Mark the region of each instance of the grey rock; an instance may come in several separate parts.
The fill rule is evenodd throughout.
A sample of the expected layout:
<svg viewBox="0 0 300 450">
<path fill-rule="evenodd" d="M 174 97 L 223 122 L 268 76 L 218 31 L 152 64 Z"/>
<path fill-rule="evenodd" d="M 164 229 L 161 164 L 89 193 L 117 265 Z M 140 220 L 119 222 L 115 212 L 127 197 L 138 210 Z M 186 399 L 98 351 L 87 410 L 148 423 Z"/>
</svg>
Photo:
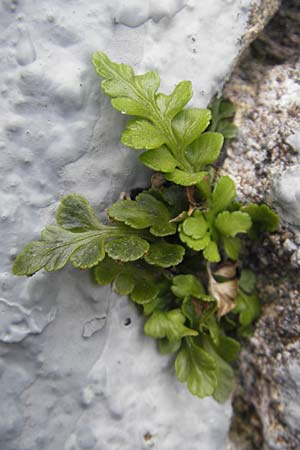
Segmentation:
<svg viewBox="0 0 300 450">
<path fill-rule="evenodd" d="M 126 119 L 111 108 L 110 101 L 98 90 L 99 82 L 90 62 L 92 53 L 97 50 L 106 51 L 111 58 L 131 64 L 138 72 L 156 68 L 162 77 L 162 90 L 170 91 L 179 80 L 188 78 L 193 82 L 196 106 L 206 106 L 212 95 L 219 92 L 245 46 L 263 26 L 262 20 L 257 27 L 254 20 L 262 11 L 265 21 L 270 12 L 266 2 L 252 13 L 252 26 L 248 25 L 249 12 L 260 1 L 218 0 L 213 1 L 152 0 L 148 2 L 129 0 L 59 2 L 42 0 L 38 6 L 32 1 L 0 1 L 0 47 L 1 137 L 0 217 L 1 229 L 0 261 L 1 305 L 5 310 L 0 323 L 0 353 L 1 399 L 0 450 L 76 450 L 93 448 L 109 450 L 139 450 L 157 447 L 161 450 L 182 450 L 189 441 L 189 450 L 220 450 L 224 448 L 231 415 L 231 404 L 218 405 L 211 399 L 198 400 L 190 395 L 185 386 L 177 382 L 169 359 L 160 357 L 154 345 L 142 333 L 143 319 L 126 299 L 112 298 L 110 289 L 95 286 L 87 274 L 67 267 L 62 273 L 37 275 L 29 279 L 18 279 L 10 273 L 13 258 L 29 240 L 37 239 L 45 224 L 53 221 L 59 198 L 67 192 L 78 192 L 86 196 L 101 216 L 105 208 L 118 198 L 119 193 L 148 184 L 149 172 L 137 168 L 138 154 L 120 146 L 119 139 Z"/>
<path fill-rule="evenodd" d="M 296 268 L 300 268 L 300 249 L 298 249 L 294 252 L 293 253 L 291 257 L 291 265 Z"/>
<path fill-rule="evenodd" d="M 287 251 L 291 252 L 297 250 L 297 246 L 295 242 L 291 241 L 290 239 L 286 239 L 283 244 L 283 246 Z"/>
<path fill-rule="evenodd" d="M 265 202 L 277 210 L 281 218 L 280 232 L 264 237 L 262 241 L 247 248 L 243 260 L 255 269 L 258 276 L 258 289 L 262 304 L 262 315 L 255 328 L 255 333 L 241 352 L 238 367 L 238 386 L 233 399 L 233 417 L 228 450 L 298 450 L 300 446 L 300 413 L 299 409 L 300 399 L 299 381 L 300 377 L 300 329 L 299 304 L 300 292 L 299 269 L 299 186 L 300 175 L 298 154 L 291 146 L 291 136 L 299 127 L 300 116 L 299 101 L 299 55 L 300 39 L 298 31 L 300 22 L 299 0 L 283 2 L 280 9 L 245 55 L 225 89 L 225 95 L 233 101 L 237 107 L 236 121 L 239 126 L 239 139 L 230 145 L 222 171 L 234 177 L 238 182 L 241 201 Z"/>
<path fill-rule="evenodd" d="M 294 128 L 296 129 L 292 130 L 293 133 L 286 138 L 286 141 L 296 153 L 300 153 L 300 129 L 298 128 Z"/>
<path fill-rule="evenodd" d="M 273 197 L 276 204 L 278 205 L 282 212 L 282 218 L 287 222 L 292 225 L 300 227 L 300 166 L 298 167 L 293 167 L 286 170 L 279 176 L 274 180 L 273 189 Z"/>
<path fill-rule="evenodd" d="M 82 336 L 87 339 L 94 335 L 96 333 L 100 331 L 101 331 L 105 324 L 106 317 L 104 316 L 102 317 L 95 317 L 89 320 L 87 320 L 83 327 Z"/>
</svg>

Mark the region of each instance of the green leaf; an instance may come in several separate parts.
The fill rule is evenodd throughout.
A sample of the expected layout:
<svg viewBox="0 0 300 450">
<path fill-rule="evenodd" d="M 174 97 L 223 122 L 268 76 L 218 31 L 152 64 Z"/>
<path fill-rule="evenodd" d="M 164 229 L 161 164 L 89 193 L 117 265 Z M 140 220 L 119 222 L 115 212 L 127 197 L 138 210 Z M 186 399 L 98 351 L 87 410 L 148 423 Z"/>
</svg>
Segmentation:
<svg viewBox="0 0 300 450">
<path fill-rule="evenodd" d="M 207 317 L 205 317 L 201 318 L 200 327 L 199 327 L 202 332 L 204 328 L 208 329 L 210 336 L 212 340 L 215 345 L 218 345 L 220 341 L 220 326 L 216 319 L 215 315 L 211 313 L 211 311 L 215 312 L 217 308 L 217 304 L 216 306 L 212 308 L 206 312 Z"/>
<path fill-rule="evenodd" d="M 199 239 L 194 239 L 184 233 L 182 228 L 182 224 L 180 224 L 178 228 L 180 240 L 184 243 L 190 248 L 194 250 L 198 251 L 202 250 L 206 248 L 210 242 L 211 238 L 209 233 L 206 233 L 203 238 Z"/>
<path fill-rule="evenodd" d="M 129 65 L 113 63 L 103 52 L 98 52 L 93 55 L 93 63 L 98 74 L 105 79 L 101 82 L 101 87 L 106 94 L 113 97 L 112 104 L 115 108 L 124 113 L 148 118 L 152 118 L 151 104 L 155 102 L 155 95 L 160 84 L 159 75 L 155 72 L 149 72 L 143 75 L 135 76 L 133 69 Z"/>
<path fill-rule="evenodd" d="M 237 237 L 230 237 L 222 236 L 222 241 L 225 252 L 228 257 L 234 261 L 238 259 L 241 246 L 241 240 Z"/>
<path fill-rule="evenodd" d="M 57 221 L 61 226 L 52 225 L 47 227 L 41 234 L 41 240 L 29 243 L 17 257 L 13 267 L 14 275 L 31 275 L 43 268 L 49 272 L 61 269 L 70 261 L 77 268 L 85 269 L 93 267 L 104 258 L 106 251 L 114 258 L 123 261 L 140 259 L 149 248 L 148 242 L 143 238 L 146 233 L 135 231 L 122 224 L 111 226 L 104 225 L 99 222 L 93 210 L 86 199 L 76 194 L 72 194 L 64 197 L 56 215 Z"/>
<path fill-rule="evenodd" d="M 179 113 L 192 97 L 192 85 L 190 81 L 183 81 L 178 83 L 173 91 L 171 95 L 159 94 L 157 96 L 157 103 L 162 114 L 170 119 L 172 119 Z"/>
<path fill-rule="evenodd" d="M 128 268 L 131 267 L 131 263 L 124 265 L 126 264 L 116 261 L 115 261 L 108 257 L 105 257 L 105 259 L 99 263 L 96 267 L 94 267 L 92 272 L 96 282 L 101 285 L 111 284 L 114 280 L 124 269 L 124 267 Z"/>
<path fill-rule="evenodd" d="M 112 97 L 112 106 L 123 113 L 141 117 L 150 121 L 139 121 L 139 126 L 129 124 L 129 130 L 123 134 L 122 141 L 127 145 L 136 148 L 147 148 L 151 149 L 166 144 L 176 160 L 178 168 L 185 169 L 189 165 L 182 156 L 182 146 L 186 140 L 195 139 L 205 128 L 205 117 L 211 113 L 198 110 L 189 110 L 183 113 L 182 109 L 192 96 L 191 82 L 183 81 L 177 85 L 171 95 L 156 94 L 160 83 L 159 77 L 154 71 L 141 75 L 135 75 L 133 69 L 129 66 L 114 63 L 103 53 L 99 52 L 94 54 L 93 61 L 97 73 L 104 79 L 100 85 L 106 94 Z M 174 122 L 174 129 L 171 127 Z M 178 137 L 175 136 L 178 131 Z"/>
<path fill-rule="evenodd" d="M 93 209 L 85 198 L 80 195 L 76 194 L 70 194 L 62 197 L 61 202 L 57 210 L 56 216 L 56 220 L 59 225 L 66 230 L 74 232 L 81 232 L 101 229 L 102 226 L 97 217 Z"/>
<path fill-rule="evenodd" d="M 180 309 L 174 309 L 168 312 L 160 311 L 154 311 L 145 324 L 144 329 L 146 335 L 157 339 L 160 338 L 167 338 L 170 342 L 179 340 L 185 336 L 194 336 L 198 335 L 198 332 L 189 328 L 184 325 L 186 319 L 184 315 Z"/>
<path fill-rule="evenodd" d="M 242 326 L 246 327 L 252 323 L 259 315 L 261 309 L 259 300 L 256 294 L 248 295 L 240 290 L 239 291 L 237 299 L 237 304 L 234 310 L 235 313 L 239 313 L 239 320 Z"/>
<path fill-rule="evenodd" d="M 180 298 L 184 298 L 190 296 L 195 297 L 200 299 L 205 294 L 205 290 L 201 282 L 193 275 L 178 275 L 173 278 L 172 282 L 173 284 L 171 288 L 174 295 Z"/>
<path fill-rule="evenodd" d="M 179 349 L 181 345 L 181 338 L 180 340 L 176 340 L 170 341 L 168 339 L 164 338 L 159 340 L 159 350 L 161 354 L 165 355 L 170 353 L 174 353 L 179 350 Z"/>
<path fill-rule="evenodd" d="M 230 177 L 226 176 L 222 176 L 217 182 L 213 191 L 212 196 L 212 208 L 214 213 L 216 214 L 226 209 L 234 199 L 236 195 L 236 191 L 234 181 Z"/>
<path fill-rule="evenodd" d="M 143 192 L 137 196 L 135 201 L 131 200 L 122 200 L 117 202 L 108 209 L 109 216 L 114 219 L 122 222 L 136 229 L 142 229 L 150 227 L 150 232 L 157 236 L 164 236 L 176 233 L 176 225 L 168 222 L 171 218 L 167 207 L 147 192 Z"/>
<path fill-rule="evenodd" d="M 13 266 L 13 273 L 16 275 L 31 275 L 43 268 L 48 272 L 58 270 L 65 266 L 70 259 L 76 267 L 84 269 L 91 267 L 103 259 L 105 255 L 103 241 L 96 231 L 77 233 L 65 230 L 57 226 L 47 226 L 43 232 L 41 241 L 33 241 L 25 246 L 21 254 L 18 255 Z M 77 258 L 80 254 L 81 259 Z"/>
<path fill-rule="evenodd" d="M 247 325 L 249 326 L 240 326 L 237 331 L 237 333 L 238 337 L 249 338 L 253 336 L 254 332 L 255 331 L 253 326 L 251 325 Z"/>
<path fill-rule="evenodd" d="M 207 127 L 211 118 L 211 112 L 207 109 L 191 108 L 183 109 L 192 96 L 192 90 L 190 81 L 184 81 L 178 84 L 170 95 L 157 93 L 160 82 L 158 75 L 153 71 L 142 75 L 135 75 L 132 68 L 123 64 L 114 63 L 103 53 L 99 52 L 94 55 L 93 61 L 97 72 L 104 79 L 100 85 L 106 94 L 112 97 L 112 106 L 124 113 L 138 117 L 129 123 L 122 136 L 122 141 L 125 145 L 138 149 L 155 149 L 165 144 L 174 158 L 175 164 L 164 151 L 163 155 L 166 161 L 159 163 L 153 153 L 142 157 L 142 161 L 155 170 L 166 172 L 166 178 L 174 183 L 186 186 L 190 186 L 201 182 L 202 178 L 201 172 L 192 167 L 185 154 L 185 148 L 199 137 Z M 199 148 L 203 155 L 199 160 L 197 154 L 197 164 L 208 163 L 216 158 L 222 139 L 222 135 L 207 133 L 203 140 L 199 140 Z"/>
<path fill-rule="evenodd" d="M 187 217 L 182 224 L 182 229 L 185 234 L 193 238 L 194 239 L 200 239 L 204 237 L 208 228 L 208 225 L 201 211 L 196 210 L 191 217 Z"/>
<path fill-rule="evenodd" d="M 218 124 L 217 131 L 223 135 L 225 139 L 232 139 L 236 137 L 238 133 L 238 127 L 235 125 L 227 121 L 223 120 Z"/>
<path fill-rule="evenodd" d="M 208 245 L 205 248 L 203 252 L 203 256 L 210 262 L 215 263 L 219 262 L 221 259 L 218 248 L 217 244 L 213 241 L 210 241 Z"/>
<path fill-rule="evenodd" d="M 234 373 L 232 367 L 221 358 L 215 352 L 215 359 L 217 366 L 217 385 L 215 389 L 213 394 L 213 398 L 219 403 L 223 403 L 228 400 L 235 386 L 235 380 Z M 210 354 L 212 355 L 212 351 Z"/>
<path fill-rule="evenodd" d="M 103 247 L 103 241 L 98 238 L 93 239 L 89 239 L 89 242 L 86 241 L 82 246 L 77 247 L 70 257 L 70 262 L 76 267 L 82 269 L 87 269 L 92 267 L 104 258 L 105 254 Z M 57 270 L 57 263 L 58 261 L 54 255 L 56 253 L 57 256 L 57 248 L 52 254 L 51 260 L 47 262 L 47 264 L 44 268 L 48 271 L 53 271 Z M 135 238 L 143 242 L 146 246 L 147 242 L 139 238 Z M 59 234 L 61 237 L 61 230 Z M 139 256 L 135 259 L 137 259 L 141 256 Z M 64 252 L 67 250 L 65 248 Z"/>
<path fill-rule="evenodd" d="M 127 126 L 122 135 L 121 140 L 122 144 L 135 149 L 156 149 L 164 144 L 165 140 L 164 136 L 159 129 L 146 120 L 142 120 L 132 120 L 128 122 Z"/>
<path fill-rule="evenodd" d="M 201 165 L 213 162 L 218 156 L 223 139 L 221 135 L 216 133 L 205 133 L 205 137 L 199 137 L 208 126 L 211 118 L 211 113 L 209 109 L 183 108 L 193 95 L 190 81 L 183 81 L 177 85 L 171 95 L 157 93 L 160 82 L 159 77 L 154 71 L 141 75 L 135 75 L 132 68 L 124 64 L 113 63 L 104 53 L 99 52 L 94 55 L 93 60 L 97 73 L 104 79 L 100 85 L 106 94 L 112 97 L 112 106 L 124 113 L 138 117 L 129 123 L 122 136 L 122 142 L 126 145 L 138 149 L 154 149 L 166 145 L 173 157 L 174 161 L 164 152 L 165 161 L 158 163 L 157 158 L 152 153 L 142 157 L 142 161 L 153 169 L 166 172 L 166 179 L 180 185 L 189 186 L 196 184 L 200 184 L 203 177 L 199 170 Z M 185 155 L 185 148 L 192 143 L 191 148 Z M 197 144 L 192 144 L 198 138 Z"/>
<path fill-rule="evenodd" d="M 188 319 L 190 327 L 194 329 L 199 329 L 199 325 L 201 313 L 202 313 L 202 302 L 194 297 L 187 296 L 184 299 L 181 306 L 181 309 L 186 318 Z M 172 291 L 173 289 L 175 287 L 172 287 Z"/>
<path fill-rule="evenodd" d="M 175 209 L 177 213 L 178 214 L 188 208 L 188 204 L 186 196 L 186 194 L 183 189 L 179 186 L 175 185 L 170 185 L 172 186 L 164 187 L 160 192 L 160 194 L 162 199 L 167 205 L 175 207 Z"/>
<path fill-rule="evenodd" d="M 180 143 L 181 147 L 185 147 L 196 139 L 207 127 L 210 121 L 211 117 L 211 112 L 207 109 L 190 108 L 180 111 L 172 121 L 172 126 L 176 137 Z"/>
<path fill-rule="evenodd" d="M 173 302 L 173 296 L 169 289 L 169 283 L 167 283 L 167 289 L 165 289 L 166 284 L 166 280 L 159 282 L 158 286 L 156 285 L 159 291 L 157 296 L 153 298 L 149 301 L 147 303 L 143 304 L 144 313 L 145 317 L 151 314 L 156 310 L 167 310 L 172 306 Z"/>
<path fill-rule="evenodd" d="M 203 327 L 210 329 L 210 319 L 215 313 L 217 308 L 216 301 L 213 297 L 203 294 L 197 298 L 194 296 L 189 296 L 185 297 L 181 307 L 182 311 L 186 317 L 189 321 L 191 327 L 198 330 L 203 331 Z M 219 328 L 218 331 L 219 334 Z"/>
<path fill-rule="evenodd" d="M 229 101 L 226 101 L 222 100 L 219 107 L 219 117 L 220 119 L 229 118 L 233 117 L 235 113 L 235 108 L 233 104 Z"/>
<path fill-rule="evenodd" d="M 115 291 L 120 295 L 128 295 L 133 291 L 135 286 L 135 282 L 133 278 L 129 276 L 125 273 L 121 273 L 116 277 L 115 281 L 114 286 Z"/>
<path fill-rule="evenodd" d="M 158 281 L 159 274 L 155 273 L 151 268 L 147 267 L 141 263 L 119 263 L 107 257 L 93 269 L 94 278 L 98 284 L 103 285 L 114 283 L 113 287 L 116 292 L 121 295 L 130 295 L 132 300 L 140 304 L 145 304 L 158 296 L 160 289 L 160 285 Z"/>
<path fill-rule="evenodd" d="M 207 174 L 207 172 L 196 172 L 192 173 L 183 171 L 184 170 L 176 169 L 172 172 L 168 172 L 164 174 L 164 175 L 167 180 L 172 182 L 183 186 L 190 186 L 195 185 L 201 182 Z"/>
<path fill-rule="evenodd" d="M 151 244 L 149 251 L 145 257 L 145 261 L 150 264 L 166 268 L 169 267 L 178 265 L 182 261 L 185 251 L 183 247 L 179 245 L 163 242 L 158 243 Z"/>
<path fill-rule="evenodd" d="M 215 372 L 217 380 L 217 383 L 213 393 L 213 397 L 219 402 L 222 403 L 226 401 L 231 393 L 234 387 L 235 382 L 233 369 L 217 352 L 215 347 L 208 336 L 203 336 L 202 341 L 203 346 L 206 351 L 214 360 L 216 369 Z"/>
<path fill-rule="evenodd" d="M 214 358 L 203 349 L 199 347 L 190 339 L 185 339 L 181 350 L 176 358 L 175 365 L 176 374 L 180 382 L 186 382 L 191 393 L 201 398 L 212 395 L 217 385 L 216 364 Z"/>
<path fill-rule="evenodd" d="M 156 92 L 160 84 L 160 79 L 158 74 L 154 71 L 149 71 L 149 72 L 142 74 L 134 76 L 135 88 L 144 93 L 145 97 L 148 98 L 152 98 L 153 96 Z"/>
<path fill-rule="evenodd" d="M 236 340 L 232 338 L 220 333 L 218 341 L 218 345 L 216 345 L 216 348 L 218 353 L 226 362 L 230 363 L 236 360 L 237 356 L 240 351 L 240 343 Z"/>
<path fill-rule="evenodd" d="M 140 161 L 145 165 L 156 171 L 165 172 L 172 172 L 176 168 L 177 162 L 174 158 L 171 153 L 166 146 L 162 146 L 162 147 L 152 150 L 145 152 L 139 157 Z"/>
<path fill-rule="evenodd" d="M 225 138 L 230 139 L 236 136 L 238 129 L 235 125 L 232 124 L 230 119 L 234 116 L 235 110 L 234 106 L 231 102 L 223 100 L 219 98 L 214 98 L 209 107 L 212 112 L 212 119 L 211 124 L 209 128 L 210 131 L 217 131 L 223 134 Z"/>
<path fill-rule="evenodd" d="M 222 134 L 214 132 L 205 132 L 198 137 L 195 141 L 191 143 L 189 147 L 185 150 L 186 157 L 193 167 L 196 172 L 201 170 L 202 166 L 214 163 L 218 158 L 223 145 L 224 139 Z"/>
<path fill-rule="evenodd" d="M 148 251 L 150 247 L 149 243 L 143 239 L 136 236 L 129 236 L 116 239 L 110 241 L 105 244 L 105 250 L 109 256 L 113 259 L 119 260 L 123 262 L 132 261 L 139 259 L 145 255 Z"/>
<path fill-rule="evenodd" d="M 211 182 L 210 177 L 208 174 L 201 182 L 196 185 L 198 191 L 202 198 L 205 200 L 209 199 L 211 195 Z M 210 169 L 212 169 L 211 167 Z"/>
<path fill-rule="evenodd" d="M 123 97 L 113 98 L 111 101 L 112 106 L 123 114 L 139 116 L 147 118 L 152 116 L 149 110 L 148 105 L 143 102 L 140 102 L 140 99 L 134 99 Z M 105 93 L 106 85 L 104 81 L 101 86 Z"/>
<path fill-rule="evenodd" d="M 238 211 L 232 212 L 226 211 L 219 214 L 216 219 L 215 224 L 220 233 L 228 237 L 235 237 L 239 233 L 247 233 L 251 227 L 252 224 L 250 216 L 247 213 Z"/>
<path fill-rule="evenodd" d="M 251 218 L 252 222 L 252 226 L 249 233 L 250 238 L 254 239 L 258 239 L 262 233 L 267 232 L 273 232 L 277 230 L 280 222 L 279 216 L 266 205 L 265 204 L 259 205 L 254 204 L 250 204 L 242 208 L 242 211 L 248 213 Z"/>
<path fill-rule="evenodd" d="M 224 331 L 232 332 L 232 331 L 236 330 L 236 329 L 238 325 L 235 319 L 234 321 L 233 318 L 228 316 L 229 315 L 225 315 L 221 317 L 222 323 L 222 325 L 224 329 Z"/>
<path fill-rule="evenodd" d="M 183 221 L 187 216 L 188 203 L 186 193 L 182 187 L 177 185 L 172 184 L 169 186 L 163 186 L 158 189 L 153 188 L 148 191 L 159 200 L 165 203 L 172 217 L 170 223 L 176 224 Z"/>
<path fill-rule="evenodd" d="M 246 294 L 250 294 L 254 292 L 255 291 L 256 283 L 256 276 L 254 272 L 248 269 L 244 269 L 243 271 L 242 269 L 241 275 L 239 281 L 239 288 L 241 288 Z"/>
</svg>

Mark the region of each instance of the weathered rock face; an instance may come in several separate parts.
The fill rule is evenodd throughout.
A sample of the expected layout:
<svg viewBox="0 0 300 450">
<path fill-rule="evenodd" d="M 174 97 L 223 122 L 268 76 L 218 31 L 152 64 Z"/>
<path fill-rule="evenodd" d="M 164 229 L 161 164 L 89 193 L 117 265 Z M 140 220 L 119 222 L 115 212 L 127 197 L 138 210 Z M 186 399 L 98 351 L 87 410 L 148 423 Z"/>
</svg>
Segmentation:
<svg viewBox="0 0 300 450">
<path fill-rule="evenodd" d="M 266 201 L 276 207 L 281 216 L 281 229 L 278 234 L 265 238 L 262 243 L 248 250 L 249 262 L 259 275 L 259 290 L 264 305 L 262 317 L 257 324 L 255 334 L 241 354 L 238 371 L 239 385 L 233 401 L 234 413 L 231 435 L 232 441 L 227 448 L 242 450 L 295 450 L 300 448 L 300 393 L 299 389 L 300 371 L 300 327 L 299 323 L 300 289 L 299 270 L 300 266 L 299 191 L 299 147 L 300 93 L 299 83 L 300 63 L 300 1 L 283 2 L 282 7 L 244 58 L 224 92 L 238 107 L 237 120 L 240 127 L 240 138 L 229 147 L 223 170 L 235 178 L 240 188 L 240 197 L 244 200 Z"/>
<path fill-rule="evenodd" d="M 12 259 L 27 241 L 37 238 L 45 223 L 52 221 L 59 197 L 66 192 L 79 192 L 87 197 L 100 213 L 123 191 L 145 184 L 146 173 L 136 169 L 137 154 L 120 146 L 119 139 L 125 118 L 111 108 L 108 99 L 98 91 L 99 82 L 90 63 L 92 51 L 104 50 L 113 58 L 133 65 L 138 70 L 158 69 L 163 79 L 163 88 L 169 90 L 183 77 L 193 80 L 196 104 L 204 106 L 215 92 L 221 89 L 242 48 L 242 41 L 249 42 L 277 3 L 231 0 L 172 0 L 164 1 L 110 0 L 38 1 L 3 0 L 0 5 L 0 20 L 3 30 L 0 41 L 1 122 L 1 191 L 0 212 L 1 232 L 0 259 L 1 263 L 0 378 L 0 446 L 1 450 L 106 450 L 179 449 L 206 450 L 224 448 L 231 412 L 230 403 L 220 406 L 210 399 L 201 401 L 190 396 L 185 387 L 176 382 L 167 358 L 161 358 L 150 341 L 142 336 L 142 319 L 125 300 L 112 299 L 113 304 L 110 309 L 110 290 L 95 288 L 87 274 L 70 269 L 58 274 L 39 274 L 28 280 L 18 279 L 11 275 Z M 249 29 L 247 22 L 254 3 L 257 7 Z"/>
<path fill-rule="evenodd" d="M 273 197 L 281 210 L 285 220 L 289 224 L 300 228 L 300 166 L 296 165 L 284 171 L 281 175 L 276 177 L 273 186 Z M 287 138 L 287 141 L 292 148 L 294 148 L 293 139 L 297 138 L 297 134 L 293 134 Z"/>
</svg>

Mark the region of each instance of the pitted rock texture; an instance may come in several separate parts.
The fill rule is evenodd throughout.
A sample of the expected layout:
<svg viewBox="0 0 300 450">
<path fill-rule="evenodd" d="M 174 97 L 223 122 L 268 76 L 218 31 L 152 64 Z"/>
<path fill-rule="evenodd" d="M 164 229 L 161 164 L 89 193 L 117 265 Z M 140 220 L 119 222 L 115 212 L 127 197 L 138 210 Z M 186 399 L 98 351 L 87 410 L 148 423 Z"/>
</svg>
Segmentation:
<svg viewBox="0 0 300 450">
<path fill-rule="evenodd" d="M 298 138 L 300 114 L 299 79 L 300 67 L 299 0 L 283 2 L 279 11 L 244 57 L 225 89 L 225 95 L 233 101 L 237 107 L 236 121 L 240 128 L 239 138 L 227 149 L 227 155 L 222 171 L 236 179 L 241 201 L 266 202 L 276 208 L 281 217 L 281 228 L 279 232 L 264 238 L 262 242 L 248 247 L 243 257 L 258 274 L 260 296 L 263 303 L 262 316 L 256 326 L 256 331 L 240 355 L 238 374 L 239 385 L 233 400 L 234 415 L 231 430 L 231 442 L 227 448 L 232 450 L 295 450 L 300 448 L 300 408 L 299 380 L 300 376 L 300 330 L 299 323 L 300 289 L 299 271 L 300 265 L 300 232 L 298 219 L 299 161 Z"/>
<path fill-rule="evenodd" d="M 64 193 L 77 192 L 86 196 L 103 218 L 106 207 L 118 198 L 120 192 L 145 185 L 149 174 L 137 167 L 137 153 L 120 146 L 119 139 L 126 118 L 111 108 L 109 100 L 98 90 L 99 81 L 91 65 L 91 54 L 97 50 L 106 51 L 111 58 L 131 64 L 139 71 L 157 69 L 163 80 L 162 87 L 170 91 L 180 79 L 192 79 L 197 106 L 205 106 L 213 94 L 221 89 L 242 48 L 242 41 L 254 37 L 247 20 L 254 3 L 258 6 L 257 14 L 266 11 L 259 1 L 223 0 L 177 0 L 140 2 L 136 0 L 85 1 L 1 0 L 0 5 L 0 21 L 2 29 L 0 40 L 1 149 L 0 208 L 1 239 L 0 254 L 1 311 L 0 332 L 0 450 L 139 450 L 143 449 L 178 450 L 201 450 L 220 450 L 224 447 L 230 420 L 230 403 L 220 406 L 210 399 L 200 401 L 190 395 L 185 387 L 176 381 L 170 360 L 161 357 L 150 340 L 141 336 L 142 318 L 132 311 L 126 300 L 111 298 L 110 290 L 94 286 L 88 274 L 69 268 L 57 274 L 38 274 L 28 280 L 11 276 L 12 260 L 26 243 L 38 237 L 45 224 L 52 222 L 59 199 Z"/>
</svg>

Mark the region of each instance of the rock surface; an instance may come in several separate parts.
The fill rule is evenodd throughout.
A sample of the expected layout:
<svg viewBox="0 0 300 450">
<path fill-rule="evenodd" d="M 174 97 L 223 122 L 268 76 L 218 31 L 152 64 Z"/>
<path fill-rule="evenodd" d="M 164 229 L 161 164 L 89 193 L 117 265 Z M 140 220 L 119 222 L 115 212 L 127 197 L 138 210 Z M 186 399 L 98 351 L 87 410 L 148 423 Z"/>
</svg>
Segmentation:
<svg viewBox="0 0 300 450">
<path fill-rule="evenodd" d="M 79 192 L 88 198 L 100 214 L 123 191 L 145 183 L 146 173 L 136 169 L 136 154 L 120 146 L 119 137 L 125 119 L 110 107 L 109 101 L 98 90 L 99 82 L 90 63 L 92 51 L 105 50 L 113 58 L 134 65 L 137 70 L 158 69 L 163 79 L 163 88 L 170 90 L 182 77 L 193 80 L 196 104 L 205 106 L 212 95 L 221 88 L 241 50 L 243 39 L 246 43 L 260 27 L 247 26 L 252 3 L 257 3 L 256 14 L 269 15 L 269 7 L 259 7 L 259 2 L 228 0 L 209 2 L 201 0 L 98 1 L 75 0 L 70 2 L 2 0 L 0 4 L 0 20 L 3 31 L 0 40 L 1 138 L 1 191 L 0 206 L 1 240 L 0 253 L 1 268 L 0 375 L 2 388 L 0 395 L 0 450 L 115 450 L 121 449 L 198 450 L 220 450 L 224 447 L 230 420 L 230 403 L 220 406 L 210 399 L 200 401 L 190 396 L 185 387 L 176 382 L 167 359 L 159 356 L 152 343 L 141 335 L 142 320 L 124 299 L 111 299 L 110 290 L 93 286 L 88 275 L 69 268 L 58 274 L 39 274 L 29 279 L 17 279 L 11 275 L 12 260 L 26 242 L 37 238 L 45 223 L 51 222 L 59 199 L 66 192 Z"/>
<path fill-rule="evenodd" d="M 299 388 L 300 370 L 300 328 L 299 324 L 300 288 L 299 274 L 300 262 L 299 194 L 299 146 L 298 142 L 300 111 L 299 81 L 300 65 L 300 1 L 285 1 L 278 12 L 244 57 L 225 89 L 225 95 L 235 103 L 238 109 L 236 120 L 240 128 L 239 138 L 227 149 L 227 156 L 222 170 L 237 180 L 241 200 L 267 202 L 277 209 L 281 216 L 281 232 L 265 238 L 261 244 L 248 249 L 243 259 L 248 258 L 259 277 L 259 290 L 263 305 L 263 314 L 257 324 L 255 333 L 240 356 L 238 371 L 239 385 L 233 400 L 234 413 L 231 431 L 231 442 L 227 448 L 233 450 L 295 450 L 300 448 L 300 392 Z"/>
</svg>

